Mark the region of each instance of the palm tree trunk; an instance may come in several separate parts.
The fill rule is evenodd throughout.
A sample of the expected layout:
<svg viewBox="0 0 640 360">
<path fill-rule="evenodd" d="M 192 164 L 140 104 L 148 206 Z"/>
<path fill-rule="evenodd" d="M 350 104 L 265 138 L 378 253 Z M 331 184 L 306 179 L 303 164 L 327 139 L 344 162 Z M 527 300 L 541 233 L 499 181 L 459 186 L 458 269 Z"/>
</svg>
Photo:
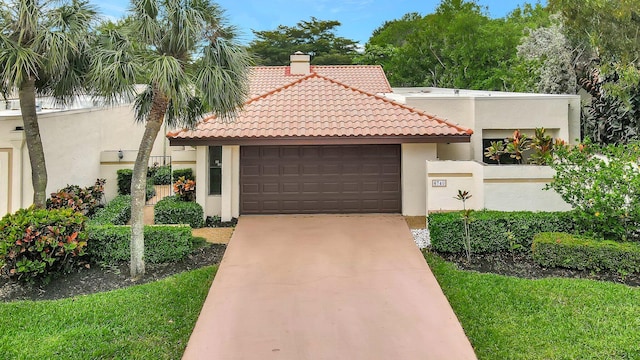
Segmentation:
<svg viewBox="0 0 640 360">
<path fill-rule="evenodd" d="M 148 119 L 145 125 L 145 131 L 142 138 L 134 167 L 131 185 L 131 236 L 130 249 L 131 253 L 130 270 L 130 275 L 134 280 L 145 274 L 144 253 L 144 230 L 143 213 L 146 200 L 146 185 L 148 164 L 153 146 L 163 122 L 168 103 L 167 98 L 156 90 L 153 97 L 151 111 Z"/>
<path fill-rule="evenodd" d="M 47 173 L 44 152 L 41 138 L 36 110 L 35 78 L 30 77 L 23 81 L 19 89 L 19 96 L 21 111 L 26 138 L 27 147 L 31 166 L 32 176 L 32 184 L 34 192 L 33 201 L 34 205 L 39 208 L 44 208 L 46 204 L 46 199 Z"/>
</svg>

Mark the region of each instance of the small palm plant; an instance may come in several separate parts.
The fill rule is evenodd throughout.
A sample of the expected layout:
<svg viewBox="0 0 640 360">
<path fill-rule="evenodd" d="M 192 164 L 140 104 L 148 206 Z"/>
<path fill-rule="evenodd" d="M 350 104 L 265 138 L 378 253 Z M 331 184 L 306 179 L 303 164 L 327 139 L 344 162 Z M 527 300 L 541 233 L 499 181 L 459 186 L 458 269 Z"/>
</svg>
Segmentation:
<svg viewBox="0 0 640 360">
<path fill-rule="evenodd" d="M 484 156 L 490 159 L 491 160 L 496 161 L 499 166 L 501 157 L 505 152 L 505 144 L 501 141 L 491 141 L 490 146 L 485 149 L 485 151 Z"/>
<path fill-rule="evenodd" d="M 472 196 L 468 191 L 458 190 L 458 195 L 454 198 L 463 202 L 463 211 L 462 215 L 464 223 L 465 231 L 464 245 L 467 259 L 468 262 L 470 262 L 471 255 L 470 234 L 469 230 L 469 226 L 471 215 L 472 210 L 466 208 L 466 201 L 472 197 Z"/>
<path fill-rule="evenodd" d="M 535 128 L 535 135 L 532 141 L 531 146 L 535 151 L 530 158 L 530 163 L 538 165 L 547 165 L 551 159 L 552 155 L 553 147 L 553 140 L 551 136 L 545 134 L 545 128 Z"/>
<path fill-rule="evenodd" d="M 522 164 L 523 154 L 526 151 L 530 149 L 531 141 L 525 134 L 521 134 L 519 130 L 515 130 L 511 138 L 507 138 L 506 152 L 510 155 L 511 158 L 515 159 L 517 164 Z"/>
</svg>

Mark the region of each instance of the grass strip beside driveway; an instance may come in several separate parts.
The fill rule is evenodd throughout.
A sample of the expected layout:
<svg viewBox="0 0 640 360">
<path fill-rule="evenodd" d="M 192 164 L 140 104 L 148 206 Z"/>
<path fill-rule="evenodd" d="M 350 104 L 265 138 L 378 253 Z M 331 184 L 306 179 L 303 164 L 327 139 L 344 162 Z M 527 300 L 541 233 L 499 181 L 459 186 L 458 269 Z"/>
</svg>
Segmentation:
<svg viewBox="0 0 640 360">
<path fill-rule="evenodd" d="M 479 358 L 486 359 L 640 359 L 640 289 L 612 283 L 579 279 L 551 278 L 534 280 L 458 270 L 454 265 L 431 253 L 425 253 L 425 257 L 459 319 Z"/>
<path fill-rule="evenodd" d="M 0 359 L 50 359 L 54 358 L 75 359 L 176 359 L 181 358 L 218 266 L 211 266 L 179 274 L 156 282 L 113 291 L 54 301 L 23 301 L 8 303 L 0 303 Z"/>
</svg>

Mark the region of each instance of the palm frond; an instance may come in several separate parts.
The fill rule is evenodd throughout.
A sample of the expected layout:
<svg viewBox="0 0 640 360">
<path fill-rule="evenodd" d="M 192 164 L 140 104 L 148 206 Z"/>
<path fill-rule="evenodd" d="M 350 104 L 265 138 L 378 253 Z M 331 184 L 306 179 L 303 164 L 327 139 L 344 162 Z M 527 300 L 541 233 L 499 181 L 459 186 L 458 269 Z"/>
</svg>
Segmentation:
<svg viewBox="0 0 640 360">
<path fill-rule="evenodd" d="M 90 59 L 89 73 L 87 78 L 89 86 L 96 100 L 100 100 L 109 105 L 133 99 L 135 95 L 135 90 L 133 84 L 135 84 L 136 76 L 139 71 L 140 58 L 135 53 L 134 46 L 126 35 L 114 27 L 110 28 L 106 27 L 99 35 L 96 40 Z"/>
<path fill-rule="evenodd" d="M 6 83 L 6 87 L 16 89 L 29 77 L 37 77 L 38 70 L 41 66 L 41 56 L 32 49 L 27 47 L 22 47 L 7 36 L 0 34 L 0 71 L 2 82 Z"/>
<path fill-rule="evenodd" d="M 196 74 L 194 82 L 201 95 L 206 108 L 211 109 L 220 119 L 232 119 L 246 100 L 248 93 L 248 74 L 251 57 L 242 46 L 235 45 L 224 39 L 220 38 L 203 49 L 202 65 Z"/>
<path fill-rule="evenodd" d="M 157 0 L 133 0 L 131 8 L 132 16 L 135 20 L 132 24 L 134 32 L 139 38 L 141 42 L 157 46 L 160 40 L 162 31 L 158 19 L 160 11 L 160 7 Z"/>
<path fill-rule="evenodd" d="M 136 122 L 146 122 L 149 116 L 151 110 L 153 98 L 153 87 L 149 85 L 142 91 L 137 95 L 134 104 L 134 108 L 135 118 Z"/>
</svg>

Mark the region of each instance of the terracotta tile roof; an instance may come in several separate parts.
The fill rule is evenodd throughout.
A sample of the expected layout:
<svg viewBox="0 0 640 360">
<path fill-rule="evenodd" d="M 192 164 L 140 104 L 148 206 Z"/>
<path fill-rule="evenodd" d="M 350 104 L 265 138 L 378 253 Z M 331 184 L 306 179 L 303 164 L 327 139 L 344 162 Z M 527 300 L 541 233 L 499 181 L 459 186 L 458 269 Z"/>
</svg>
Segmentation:
<svg viewBox="0 0 640 360">
<path fill-rule="evenodd" d="M 444 120 L 390 100 L 346 85 L 340 82 L 315 73 L 301 78 L 291 83 L 254 98 L 245 104 L 244 108 L 232 123 L 224 123 L 214 117 L 205 118 L 194 130 L 183 130 L 167 135 L 172 139 L 279 138 L 308 137 L 378 137 L 411 136 L 470 136 L 473 131 L 449 123 Z"/>
<path fill-rule="evenodd" d="M 392 90 L 385 75 L 383 70 L 380 66 L 362 65 L 338 65 L 334 66 L 311 66 L 311 73 L 318 74 L 373 94 L 382 93 L 390 93 Z M 250 93 L 249 98 L 253 98 L 294 82 L 308 75 L 291 75 L 289 66 L 262 66 L 252 68 L 250 76 Z"/>
</svg>

